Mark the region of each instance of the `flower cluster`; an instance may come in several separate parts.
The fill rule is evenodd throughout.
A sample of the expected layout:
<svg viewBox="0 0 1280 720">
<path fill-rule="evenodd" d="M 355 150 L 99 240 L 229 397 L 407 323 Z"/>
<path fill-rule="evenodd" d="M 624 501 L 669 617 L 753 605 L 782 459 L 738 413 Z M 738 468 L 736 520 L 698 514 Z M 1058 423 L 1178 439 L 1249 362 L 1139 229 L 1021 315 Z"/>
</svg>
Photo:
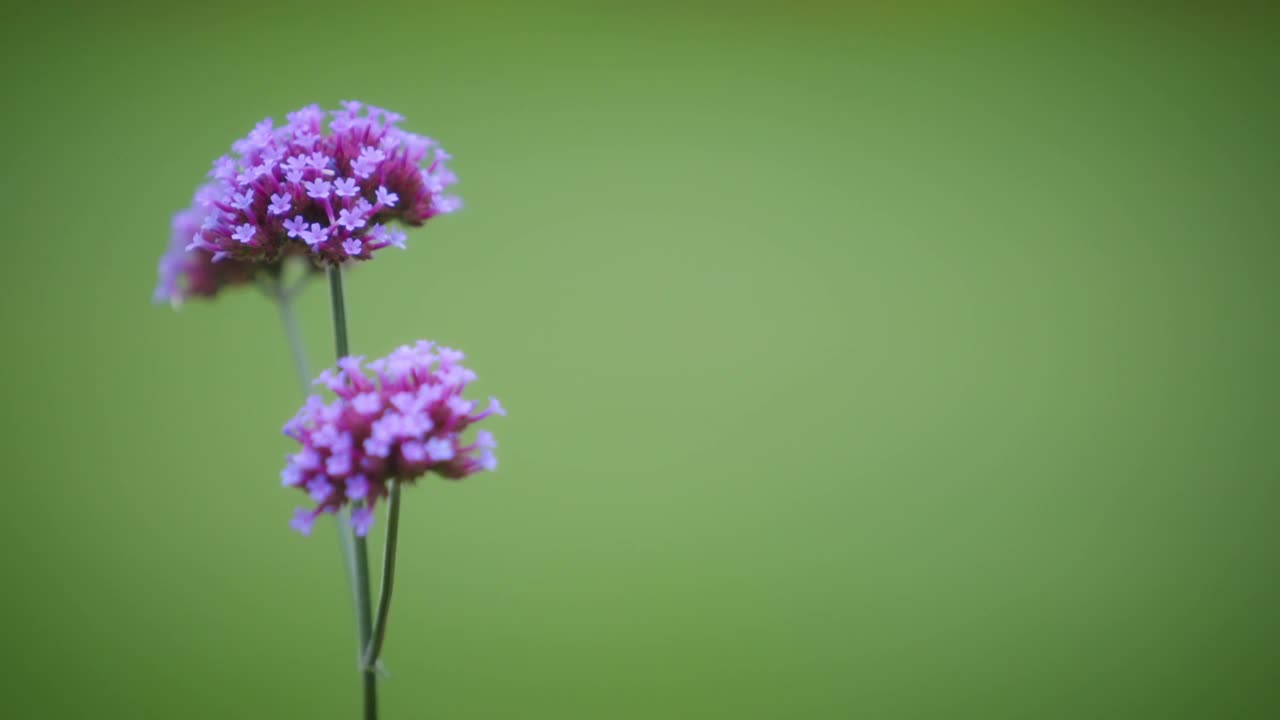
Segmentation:
<svg viewBox="0 0 1280 720">
<path fill-rule="evenodd" d="M 457 178 L 445 165 L 451 157 L 432 140 L 395 127 L 402 117 L 390 111 L 351 101 L 343 103 L 344 109 L 326 113 L 314 104 L 287 115 L 287 124 L 277 128 L 269 117 L 232 146 L 233 154 L 216 159 L 209 174 L 214 180 L 213 189 L 197 200 L 205 212 L 199 227 L 189 238 L 188 249 L 207 251 L 214 262 L 270 263 L 293 251 L 303 252 L 324 263 L 369 259 L 375 251 L 391 245 L 403 247 L 405 232 L 388 225 L 392 220 L 416 227 L 435 215 L 453 212 L 460 207 L 459 199 L 444 192 Z"/>
<path fill-rule="evenodd" d="M 206 250 L 187 250 L 186 246 L 200 229 L 206 214 L 202 206 L 213 198 L 217 188 L 209 183 L 196 191 L 192 206 L 177 213 L 172 217 L 170 243 L 158 266 L 159 280 L 152 299 L 158 303 L 168 302 L 176 306 L 191 297 L 213 297 L 224 287 L 251 282 L 255 268 L 249 264 L 230 260 L 214 264 L 212 253 Z"/>
<path fill-rule="evenodd" d="M 311 396 L 295 417 L 286 424 L 283 432 L 303 445 L 299 452 L 289 455 L 281 476 L 284 486 L 303 489 L 318 506 L 313 509 L 297 509 L 290 526 L 307 535 L 315 519 L 323 512 L 333 513 L 350 502 L 363 502 L 352 514 L 351 522 L 358 535 L 366 535 L 373 521 L 373 504 L 387 493 L 388 479 L 413 480 L 429 472 L 454 480 L 497 468 L 493 435 L 481 429 L 468 444 L 460 437 L 471 425 L 493 415 L 507 414 L 493 397 L 485 410 L 478 410 L 475 402 L 461 397 L 465 388 L 477 375 L 462 365 L 462 352 L 421 341 L 413 346 L 401 346 L 387 357 L 366 364 L 377 380 L 367 377 L 361 356 L 340 359 L 337 371 L 325 370 L 315 382 L 337 394 L 337 399 L 327 405 L 320 396 Z"/>
</svg>

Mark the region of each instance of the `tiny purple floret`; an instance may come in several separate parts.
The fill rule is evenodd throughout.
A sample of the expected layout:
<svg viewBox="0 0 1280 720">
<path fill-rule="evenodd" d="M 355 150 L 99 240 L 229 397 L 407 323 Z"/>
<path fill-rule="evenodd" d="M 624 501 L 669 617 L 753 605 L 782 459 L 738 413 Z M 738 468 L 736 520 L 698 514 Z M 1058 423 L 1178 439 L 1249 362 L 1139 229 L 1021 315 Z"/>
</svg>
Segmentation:
<svg viewBox="0 0 1280 720">
<path fill-rule="evenodd" d="M 288 212 L 292 206 L 292 199 L 290 195 L 286 194 L 272 194 L 271 199 L 271 203 L 268 209 L 271 215 L 282 215 Z"/>
<path fill-rule="evenodd" d="M 232 235 L 232 238 L 242 243 L 248 243 L 252 241 L 256 233 L 256 228 L 251 224 L 246 223 L 239 226 Z"/>
</svg>

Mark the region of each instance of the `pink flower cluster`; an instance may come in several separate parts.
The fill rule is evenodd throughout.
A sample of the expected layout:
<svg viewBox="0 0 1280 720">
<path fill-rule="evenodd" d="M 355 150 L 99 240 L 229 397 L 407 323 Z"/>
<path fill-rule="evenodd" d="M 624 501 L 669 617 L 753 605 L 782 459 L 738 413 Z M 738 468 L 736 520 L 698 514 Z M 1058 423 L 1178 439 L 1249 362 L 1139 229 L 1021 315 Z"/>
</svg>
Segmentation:
<svg viewBox="0 0 1280 720">
<path fill-rule="evenodd" d="M 311 396 L 295 417 L 284 426 L 284 433 L 302 444 L 301 450 L 289 456 L 281 477 L 284 485 L 305 491 L 318 506 L 296 511 L 290 527 L 308 535 L 316 517 L 353 502 L 362 503 L 353 511 L 351 522 L 359 536 L 367 533 L 373 521 L 373 507 L 379 497 L 386 496 L 388 479 L 411 481 L 430 472 L 455 480 L 498 467 L 491 433 L 480 429 L 469 443 L 461 438 L 470 426 L 490 416 L 507 414 L 493 397 L 485 410 L 478 410 L 475 402 L 461 396 L 476 374 L 462 365 L 462 352 L 421 340 L 413 346 L 402 346 L 386 357 L 366 364 L 374 379 L 367 376 L 360 356 L 340 359 L 337 371 L 325 370 L 315 382 L 330 389 L 338 398 L 327 405 L 320 396 Z"/>
<path fill-rule="evenodd" d="M 417 227 L 433 216 L 458 210 L 461 200 L 444 192 L 458 180 L 446 164 L 450 157 L 435 141 L 395 127 L 402 117 L 396 113 L 352 101 L 343 103 L 344 109 L 325 114 L 316 104 L 288 114 L 286 125 L 277 128 L 269 117 L 231 147 L 235 155 L 220 157 L 213 165 L 214 190 L 197 199 L 205 215 L 186 247 L 208 252 L 214 262 L 273 263 L 294 249 L 328 265 L 352 259 L 369 260 L 374 252 L 390 245 L 404 247 L 405 233 L 387 224 L 394 221 Z"/>
</svg>

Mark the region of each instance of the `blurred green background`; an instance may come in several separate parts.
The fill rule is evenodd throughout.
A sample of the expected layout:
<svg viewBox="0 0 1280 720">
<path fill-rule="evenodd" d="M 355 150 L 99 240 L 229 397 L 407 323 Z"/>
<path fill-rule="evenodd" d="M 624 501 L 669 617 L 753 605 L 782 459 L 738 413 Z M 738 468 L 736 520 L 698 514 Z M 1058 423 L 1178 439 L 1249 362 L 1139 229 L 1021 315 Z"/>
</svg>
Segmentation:
<svg viewBox="0 0 1280 720">
<path fill-rule="evenodd" d="M 0 34 L 8 262 L 3 285 L 6 506 L 0 716 L 18 718 L 356 718 L 353 627 L 331 527 L 306 540 L 285 527 L 302 495 L 281 489 L 277 475 L 289 443 L 278 430 L 300 402 L 274 309 L 250 289 L 175 311 L 148 303 L 169 223 L 215 158 L 265 116 L 353 97 L 396 110 L 454 152 L 467 210 L 412 233 L 408 252 L 388 251 L 348 276 L 353 349 L 374 356 L 421 336 L 460 346 L 512 414 L 497 424 L 502 470 L 459 485 L 430 481 L 406 494 L 399 586 L 386 649 L 385 718 L 1271 718 L 1280 716 L 1280 412 L 1277 231 L 1280 38 L 1272 15 L 1242 5 L 1081 7 L 710 3 L 644 3 L 35 4 L 9 12 Z M 301 306 L 314 366 L 331 360 L 327 293 L 315 284 Z"/>
</svg>

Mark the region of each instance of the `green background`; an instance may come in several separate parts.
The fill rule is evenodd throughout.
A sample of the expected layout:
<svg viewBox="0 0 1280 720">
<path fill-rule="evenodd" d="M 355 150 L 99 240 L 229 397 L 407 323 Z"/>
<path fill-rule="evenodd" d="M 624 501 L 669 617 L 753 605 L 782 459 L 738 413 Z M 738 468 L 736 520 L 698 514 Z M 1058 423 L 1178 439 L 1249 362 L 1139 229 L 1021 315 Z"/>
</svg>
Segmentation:
<svg viewBox="0 0 1280 720">
<path fill-rule="evenodd" d="M 1280 44 L 1273 17 L 1244 5 L 1111 8 L 688 2 L 659 3 L 36 5 L 8 12 L 1 31 L 6 262 L 2 287 L 5 492 L 0 716 L 19 718 L 355 718 L 353 624 L 331 527 L 306 540 L 286 528 L 303 495 L 281 489 L 277 474 L 290 443 L 278 431 L 300 402 L 274 308 L 251 289 L 175 311 L 148 303 L 171 212 L 185 205 L 212 160 L 265 116 L 353 97 L 396 110 L 454 152 L 466 209 L 412 233 L 408 252 L 387 251 L 349 273 L 353 349 L 374 356 L 422 336 L 460 347 L 511 416 L 496 423 L 502 469 L 458 485 L 431 481 L 406 492 L 400 574 L 381 696 L 386 718 L 1208 718 L 1280 716 L 1280 336 L 1277 332 Z M 331 361 L 326 292 L 316 283 L 301 304 L 313 366 Z"/>
</svg>

